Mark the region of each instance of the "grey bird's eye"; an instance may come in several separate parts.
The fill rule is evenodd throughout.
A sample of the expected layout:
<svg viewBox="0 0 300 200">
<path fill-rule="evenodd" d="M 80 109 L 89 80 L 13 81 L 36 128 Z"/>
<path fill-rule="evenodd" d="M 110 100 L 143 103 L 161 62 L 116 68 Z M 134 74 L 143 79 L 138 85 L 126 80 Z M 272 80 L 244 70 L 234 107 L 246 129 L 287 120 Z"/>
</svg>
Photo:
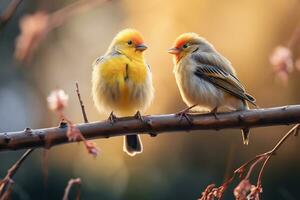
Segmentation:
<svg viewBox="0 0 300 200">
<path fill-rule="evenodd" d="M 183 47 L 184 49 L 188 47 L 188 44 L 184 44 Z"/>
<path fill-rule="evenodd" d="M 130 40 L 126 43 L 129 45 L 132 45 L 133 42 Z"/>
</svg>

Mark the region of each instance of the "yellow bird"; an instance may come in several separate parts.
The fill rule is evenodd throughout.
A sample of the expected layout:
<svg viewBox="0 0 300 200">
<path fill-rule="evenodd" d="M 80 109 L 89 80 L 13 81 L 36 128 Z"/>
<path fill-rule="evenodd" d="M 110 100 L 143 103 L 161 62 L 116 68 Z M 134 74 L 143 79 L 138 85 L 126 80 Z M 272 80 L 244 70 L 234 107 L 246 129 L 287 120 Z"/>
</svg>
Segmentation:
<svg viewBox="0 0 300 200">
<path fill-rule="evenodd" d="M 247 102 L 248 102 L 256 106 L 254 97 L 246 93 L 245 89 L 237 77 L 234 69 L 230 62 L 215 49 L 214 46 L 205 39 L 199 36 L 195 33 L 184 33 L 177 38 L 173 47 L 168 52 L 174 55 L 174 70 L 176 81 L 182 97 L 184 101 L 189 107 L 179 114 L 188 118 L 186 114 L 189 110 L 195 107 L 198 107 L 198 109 L 211 111 L 216 117 L 216 113 L 219 107 L 225 107 L 234 110 L 245 110 L 249 109 Z M 247 145 L 249 141 L 249 130 L 246 128 L 242 130 L 243 141 Z"/>
<path fill-rule="evenodd" d="M 154 95 L 154 91 L 152 81 L 152 74 L 149 66 L 146 62 L 144 56 L 144 51 L 148 48 L 144 43 L 143 36 L 137 30 L 131 29 L 126 29 L 119 32 L 112 41 L 105 55 L 96 59 L 93 64 L 92 81 L 92 94 L 95 105 L 98 111 L 111 113 L 109 119 L 113 122 L 117 120 L 115 113 L 120 116 L 127 116 L 135 114 L 135 116 L 142 120 L 140 113 L 144 111 L 150 104 Z M 123 150 L 131 156 L 133 156 L 143 151 L 143 147 L 139 136 L 135 134 L 125 136 L 124 141 Z"/>
</svg>

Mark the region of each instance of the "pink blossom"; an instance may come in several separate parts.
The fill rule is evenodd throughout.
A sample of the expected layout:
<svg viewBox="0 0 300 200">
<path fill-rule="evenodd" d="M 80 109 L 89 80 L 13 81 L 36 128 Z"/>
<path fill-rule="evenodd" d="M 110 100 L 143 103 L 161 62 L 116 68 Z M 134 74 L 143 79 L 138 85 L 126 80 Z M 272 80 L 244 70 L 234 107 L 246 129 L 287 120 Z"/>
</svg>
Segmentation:
<svg viewBox="0 0 300 200">
<path fill-rule="evenodd" d="M 293 70 L 293 58 L 291 50 L 289 48 L 282 46 L 277 46 L 274 51 L 270 57 L 270 63 L 272 64 L 274 73 L 283 81 L 285 82 L 288 80 L 288 76 Z"/>
<path fill-rule="evenodd" d="M 63 90 L 59 89 L 51 92 L 47 99 L 48 103 L 49 109 L 55 111 L 60 111 L 64 109 L 67 106 L 69 97 L 68 96 Z"/>
</svg>

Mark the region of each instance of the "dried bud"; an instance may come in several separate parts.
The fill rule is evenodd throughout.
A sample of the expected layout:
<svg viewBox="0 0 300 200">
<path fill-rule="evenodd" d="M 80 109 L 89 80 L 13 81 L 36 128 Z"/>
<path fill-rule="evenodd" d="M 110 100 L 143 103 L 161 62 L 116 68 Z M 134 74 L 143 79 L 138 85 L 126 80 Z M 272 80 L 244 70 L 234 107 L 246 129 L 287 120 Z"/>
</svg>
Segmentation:
<svg viewBox="0 0 300 200">
<path fill-rule="evenodd" d="M 247 196 L 247 200 L 260 200 L 260 193 L 262 193 L 262 187 L 260 186 L 256 186 L 252 185 L 250 190 L 250 194 Z"/>
<path fill-rule="evenodd" d="M 66 107 L 67 106 L 69 97 L 68 96 L 63 90 L 59 89 L 51 92 L 47 99 L 50 110 L 56 111 L 60 111 Z"/>
<path fill-rule="evenodd" d="M 197 200 L 210 200 L 221 199 L 224 192 L 226 188 L 223 184 L 221 187 L 215 187 L 215 184 L 211 184 L 209 185 L 208 185 L 204 191 L 201 195 L 203 195 Z"/>
<path fill-rule="evenodd" d="M 234 195 L 236 199 L 237 200 L 248 200 L 248 197 L 251 191 L 254 187 L 255 187 L 257 186 L 252 185 L 248 179 L 243 179 L 234 190 Z"/>
<path fill-rule="evenodd" d="M 289 73 L 293 71 L 293 64 L 292 53 L 290 49 L 286 47 L 282 46 L 277 46 L 279 47 L 276 47 L 270 58 L 270 63 L 272 64 L 274 73 L 283 81 L 285 82 L 289 79 L 288 78 Z"/>
<path fill-rule="evenodd" d="M 41 12 L 36 12 L 35 14 L 24 16 L 20 21 L 20 25 L 21 33 L 17 38 L 16 43 L 15 58 L 21 61 L 27 60 L 29 59 L 33 51 L 37 48 L 40 41 L 44 38 L 48 31 L 49 23 L 49 16 L 47 13 Z"/>
<path fill-rule="evenodd" d="M 75 141 L 80 142 L 78 141 L 83 141 L 86 148 L 89 154 L 93 155 L 94 157 L 98 156 L 99 152 L 98 148 L 97 148 L 95 143 L 91 141 L 86 140 L 85 138 L 80 131 L 75 125 L 70 123 L 68 129 L 67 134 L 67 138 L 68 136 L 69 141 Z"/>
<path fill-rule="evenodd" d="M 95 157 L 98 156 L 99 152 L 99 151 L 94 142 L 90 141 L 86 141 L 85 144 L 87 149 L 89 153 Z"/>
<path fill-rule="evenodd" d="M 69 124 L 68 130 L 67 132 L 67 136 L 69 141 L 80 141 L 82 139 L 81 135 L 82 135 L 79 129 L 73 124 Z"/>
</svg>

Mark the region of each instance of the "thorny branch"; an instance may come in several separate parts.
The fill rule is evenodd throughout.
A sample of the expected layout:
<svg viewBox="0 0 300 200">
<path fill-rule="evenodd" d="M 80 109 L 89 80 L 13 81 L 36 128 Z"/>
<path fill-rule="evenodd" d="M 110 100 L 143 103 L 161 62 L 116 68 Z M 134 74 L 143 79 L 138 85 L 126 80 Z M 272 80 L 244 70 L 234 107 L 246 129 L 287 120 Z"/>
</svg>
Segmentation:
<svg viewBox="0 0 300 200">
<path fill-rule="evenodd" d="M 53 90 L 47 99 L 49 108 L 53 111 L 55 111 L 60 119 L 60 126 L 67 127 L 67 131 L 66 135 L 69 141 L 72 142 L 78 142 L 82 141 L 84 144 L 86 148 L 89 153 L 96 157 L 97 156 L 99 151 L 94 142 L 86 140 L 86 139 L 82 134 L 80 130 L 72 121 L 68 119 L 63 112 L 63 109 L 67 106 L 68 100 L 68 95 L 62 90 Z M 47 140 L 45 144 L 46 148 L 50 147 L 51 144 Z M 79 98 L 81 101 L 79 91 L 77 88 L 77 94 L 79 94 Z M 85 112 L 84 107 L 81 107 L 83 112 Z"/>
<path fill-rule="evenodd" d="M 193 130 L 216 130 L 234 128 L 240 129 L 245 127 L 250 128 L 266 126 L 285 125 L 300 123 L 300 105 L 292 105 L 288 106 L 263 109 L 255 109 L 244 111 L 219 113 L 217 118 L 211 114 L 200 114 L 190 115 L 191 123 L 185 120 L 180 120 L 180 117 L 174 114 L 145 116 L 143 117 L 147 123 L 141 121 L 133 117 L 128 117 L 120 118 L 113 124 L 108 120 L 74 125 L 75 128 L 79 130 L 86 139 L 106 138 L 125 135 L 135 133 L 151 133 L 152 136 L 164 132 L 190 131 Z M 58 127 L 35 129 L 35 130 L 28 128 L 22 131 L 5 133 L 0 133 L 0 151 L 7 150 L 13 150 L 31 148 L 42 147 L 49 148 L 56 145 L 70 142 L 67 135 L 68 129 L 68 123 L 61 123 Z"/>
<path fill-rule="evenodd" d="M 248 161 L 241 166 L 235 170 L 231 178 L 227 179 L 220 187 L 215 187 L 215 184 L 211 184 L 207 186 L 199 200 L 208 200 L 221 199 L 223 196 L 223 194 L 227 188 L 237 176 L 242 180 L 234 190 L 234 193 L 236 200 L 249 200 L 247 199 L 259 200 L 262 192 L 262 185 L 261 181 L 263 172 L 267 164 L 273 155 L 275 155 L 278 149 L 279 149 L 289 136 L 293 135 L 297 135 L 299 130 L 300 124 L 297 124 L 291 128 L 280 140 L 271 150 L 264 153 L 256 156 L 252 159 Z M 262 161 L 264 161 L 260 170 L 257 180 L 257 185 L 251 185 L 249 179 L 252 174 L 254 168 Z M 245 175 L 246 171 L 248 174 Z M 248 168 L 248 172 L 247 171 Z"/>
<path fill-rule="evenodd" d="M 9 196 L 12 190 L 13 181 L 13 177 L 17 171 L 20 167 L 21 165 L 26 159 L 33 151 L 35 149 L 28 149 L 16 163 L 8 170 L 6 176 L 5 175 L 4 179 L 0 180 L 0 200 L 4 199 L 8 199 Z"/>
</svg>

